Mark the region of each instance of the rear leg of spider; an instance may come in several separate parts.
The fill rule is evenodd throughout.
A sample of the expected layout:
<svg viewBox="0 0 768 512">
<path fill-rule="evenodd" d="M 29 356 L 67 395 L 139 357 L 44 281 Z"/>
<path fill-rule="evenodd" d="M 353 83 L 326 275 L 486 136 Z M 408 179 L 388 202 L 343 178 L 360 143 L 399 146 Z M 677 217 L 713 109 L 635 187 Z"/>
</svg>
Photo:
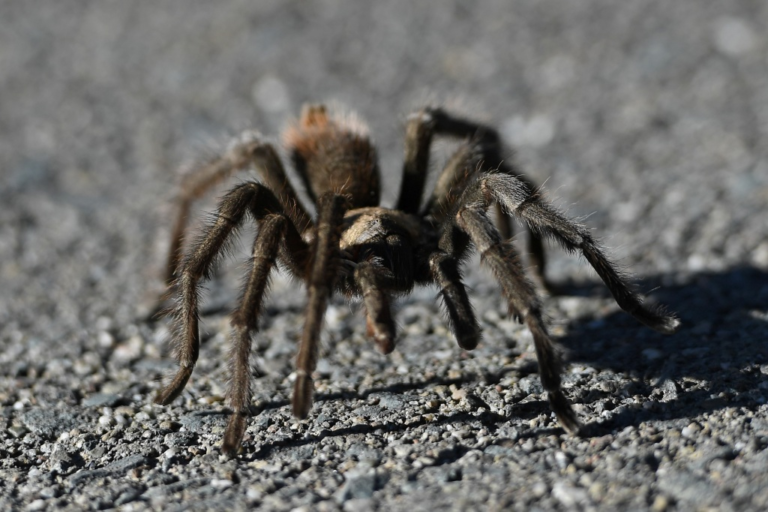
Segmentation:
<svg viewBox="0 0 768 512">
<path fill-rule="evenodd" d="M 198 317 L 200 281 L 208 278 L 217 258 L 223 251 L 230 236 L 242 223 L 248 213 L 259 222 L 266 217 L 274 215 L 281 220 L 284 232 L 282 239 L 284 250 L 292 255 L 292 260 L 302 267 L 308 255 L 308 248 L 298 232 L 291 219 L 284 214 L 282 207 L 272 191 L 259 183 L 250 182 L 237 186 L 225 196 L 219 207 L 216 218 L 193 247 L 182 266 L 175 284 L 177 299 L 174 315 L 173 340 L 179 368 L 173 380 L 158 393 L 155 402 L 164 405 L 168 404 L 180 395 L 189 379 L 199 355 L 199 321 Z M 271 251 L 277 251 L 276 247 L 269 246 Z"/>
<path fill-rule="evenodd" d="M 199 355 L 199 282 L 208 277 L 216 259 L 233 230 L 241 223 L 247 211 L 249 203 L 261 188 L 257 187 L 239 187 L 228 194 L 222 202 L 216 219 L 190 253 L 183 264 L 178 278 L 175 284 L 177 296 L 177 303 L 174 312 L 173 340 L 179 365 L 179 369 L 173 380 L 158 393 L 155 402 L 166 406 L 179 396 L 189 380 Z"/>
<path fill-rule="evenodd" d="M 428 107 L 409 115 L 406 130 L 406 150 L 398 209 L 416 213 L 421 199 L 429 166 L 429 154 L 432 141 L 435 136 L 445 136 L 465 139 L 459 148 L 455 151 L 439 176 L 432 194 L 423 208 L 423 215 L 428 215 L 441 220 L 454 209 L 456 201 L 469 182 L 480 172 L 493 172 L 513 176 L 533 190 L 533 184 L 515 168 L 513 163 L 502 156 L 503 146 L 497 130 L 490 126 L 453 115 L 440 108 Z M 546 278 L 546 261 L 544 244 L 540 234 L 529 228 L 527 235 L 528 262 L 536 282 L 542 288 L 551 293 L 556 293 L 556 288 Z M 514 235 L 511 219 L 500 205 L 496 205 L 496 226 L 504 241 L 511 239 Z"/>
<path fill-rule="evenodd" d="M 229 402 L 232 412 L 222 441 L 221 450 L 226 454 L 232 456 L 236 454 L 241 445 L 246 426 L 246 418 L 251 395 L 251 368 L 249 363 L 252 337 L 258 329 L 258 321 L 261 314 L 262 304 L 268 284 L 270 274 L 275 265 L 281 240 L 286 229 L 287 219 L 279 215 L 273 215 L 263 219 L 253 245 L 251 270 L 244 288 L 238 310 L 234 312 L 231 321 L 233 329 L 232 340 L 233 344 L 230 356 L 231 364 L 231 378 L 228 393 Z"/>
<path fill-rule="evenodd" d="M 277 152 L 272 145 L 264 141 L 259 134 L 249 131 L 242 134 L 232 142 L 226 150 L 212 158 L 200 162 L 182 182 L 181 191 L 176 200 L 177 210 L 170 238 L 170 245 L 165 267 L 165 281 L 167 289 L 157 300 L 147 318 L 154 319 L 164 315 L 168 311 L 165 305 L 173 293 L 173 285 L 178 279 L 183 262 L 182 252 L 192 205 L 210 190 L 234 174 L 254 167 L 267 187 L 271 189 L 287 208 L 287 213 L 300 234 L 311 227 L 311 219 L 298 200 L 298 196 L 288 180 L 283 166 Z"/>
</svg>

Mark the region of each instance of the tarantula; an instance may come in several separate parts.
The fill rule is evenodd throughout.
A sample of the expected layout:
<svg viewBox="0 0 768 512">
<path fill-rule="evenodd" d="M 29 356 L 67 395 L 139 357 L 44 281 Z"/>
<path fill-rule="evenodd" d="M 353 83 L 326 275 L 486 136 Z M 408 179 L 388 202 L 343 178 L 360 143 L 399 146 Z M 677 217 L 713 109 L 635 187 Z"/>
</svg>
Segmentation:
<svg viewBox="0 0 768 512">
<path fill-rule="evenodd" d="M 647 326 L 664 333 L 674 333 L 680 322 L 662 310 L 645 307 L 584 226 L 569 220 L 541 198 L 539 192 L 502 159 L 499 136 L 494 129 L 452 115 L 439 108 L 426 108 L 410 115 L 406 126 L 404 172 L 396 208 L 380 207 L 380 179 L 376 151 L 363 124 L 353 116 L 328 112 L 323 105 L 304 106 L 300 119 L 285 131 L 284 141 L 297 172 L 318 212 L 314 221 L 299 200 L 274 147 L 253 133 L 243 137 L 225 153 L 198 169 L 183 190 L 168 263 L 168 279 L 176 290 L 174 344 L 180 367 L 172 381 L 159 392 L 155 402 L 166 405 L 180 395 L 192 373 L 199 354 L 198 295 L 201 280 L 209 278 L 214 264 L 229 238 L 248 216 L 258 224 L 250 268 L 237 309 L 231 317 L 233 343 L 228 398 L 232 412 L 220 447 L 225 454 L 236 455 L 244 435 L 251 393 L 249 358 L 252 336 L 256 331 L 270 274 L 277 262 L 306 283 L 308 297 L 303 334 L 300 341 L 292 403 L 294 416 L 305 419 L 313 402 L 313 374 L 318 358 L 318 340 L 327 303 L 334 292 L 363 298 L 368 335 L 384 354 L 395 348 L 396 328 L 389 303 L 394 295 L 407 293 L 417 284 L 435 284 L 439 289 L 458 346 L 469 351 L 476 347 L 482 335 L 461 277 L 460 265 L 474 247 L 500 284 L 511 314 L 527 325 L 533 337 L 542 382 L 559 423 L 569 432 L 578 433 L 580 423 L 561 389 L 561 359 L 542 319 L 541 304 L 508 238 L 511 216 L 521 220 L 531 230 L 534 258 L 539 274 L 543 274 L 542 234 L 553 238 L 570 251 L 580 251 L 609 288 L 619 306 Z M 249 181 L 232 188 L 221 200 L 215 218 L 181 261 L 179 254 L 192 202 L 213 185 L 238 170 L 256 167 L 262 182 Z M 444 136 L 464 139 L 443 169 L 428 200 L 421 205 L 433 137 Z M 495 205 L 504 215 L 497 217 L 498 229 L 489 216 L 489 209 Z"/>
</svg>

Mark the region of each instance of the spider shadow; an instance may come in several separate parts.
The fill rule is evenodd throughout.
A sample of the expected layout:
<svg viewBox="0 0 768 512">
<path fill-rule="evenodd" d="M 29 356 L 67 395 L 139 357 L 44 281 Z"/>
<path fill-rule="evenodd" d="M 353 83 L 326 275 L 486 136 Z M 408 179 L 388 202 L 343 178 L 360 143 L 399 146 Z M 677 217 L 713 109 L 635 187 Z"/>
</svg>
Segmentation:
<svg viewBox="0 0 768 512">
<path fill-rule="evenodd" d="M 295 451 L 297 458 L 307 459 L 312 457 L 312 453 L 301 453 L 305 450 L 310 451 L 324 439 L 336 437 L 346 437 L 354 435 L 365 435 L 383 431 L 389 433 L 400 433 L 426 426 L 434 427 L 467 423 L 481 424 L 492 431 L 513 418 L 534 417 L 549 411 L 549 404 L 545 401 L 533 401 L 518 405 L 510 416 L 484 410 L 480 412 L 459 412 L 428 419 L 421 416 L 412 421 L 402 422 L 394 419 L 377 422 L 376 424 L 358 424 L 331 430 L 326 429 L 314 434 L 306 435 L 299 439 L 290 439 L 271 441 L 263 444 L 253 451 L 248 450 L 242 454 L 244 462 L 266 459 L 275 453 L 284 450 Z M 473 448 L 459 441 L 448 449 L 442 451 L 436 465 L 441 465 L 453 462 Z M 519 438 L 535 437 L 563 433 L 563 429 L 558 427 L 538 429 L 520 433 Z"/>
<path fill-rule="evenodd" d="M 619 311 L 598 320 L 590 319 L 571 323 L 568 335 L 559 340 L 567 351 L 570 363 L 582 363 L 589 367 L 628 375 L 632 382 L 608 395 L 615 397 L 639 396 L 648 398 L 650 406 L 634 409 L 619 406 L 608 414 L 609 420 L 598 421 L 586 426 L 585 434 L 602 435 L 606 429 L 613 430 L 649 421 L 663 421 L 693 417 L 733 406 L 755 409 L 766 402 L 768 395 L 768 376 L 761 371 L 768 362 L 768 346 L 764 340 L 768 338 L 768 272 L 744 265 L 719 273 L 706 272 L 693 275 L 682 285 L 662 285 L 652 294 L 653 298 L 678 314 L 682 322 L 680 330 L 672 336 L 662 335 L 640 325 L 624 312 Z M 653 277 L 640 282 L 640 290 L 652 289 L 660 285 L 662 277 Z M 598 392 L 588 392 L 579 400 L 588 405 L 602 398 Z"/>
<path fill-rule="evenodd" d="M 293 438 L 266 442 L 253 451 L 243 452 L 246 461 L 265 459 L 276 452 L 286 450 L 300 452 L 311 448 L 327 438 L 369 434 L 382 431 L 390 433 L 403 432 L 424 426 L 437 426 L 467 423 L 479 423 L 493 432 L 503 424 L 514 418 L 534 418 L 542 414 L 548 414 L 551 408 L 546 400 L 532 400 L 514 405 L 513 411 L 508 415 L 491 412 L 489 407 L 480 412 L 464 411 L 447 414 L 436 414 L 437 418 L 427 419 L 420 415 L 415 419 L 405 422 L 401 411 L 394 413 L 391 418 L 371 424 L 363 423 L 335 429 L 324 429 L 317 433 L 310 434 L 298 439 Z M 482 380 L 483 376 L 468 372 L 461 377 L 451 379 L 436 377 L 408 383 L 399 383 L 386 386 L 368 388 L 358 392 L 318 393 L 315 398 L 316 402 L 344 400 L 364 400 L 372 395 L 396 395 L 437 385 L 449 386 Z M 288 406 L 290 402 L 286 400 L 272 400 L 251 407 L 250 414 L 253 419 L 265 411 Z M 442 453 L 440 464 L 450 463 L 459 458 L 470 448 L 459 442 L 450 453 Z M 564 432 L 560 427 L 553 429 L 539 429 L 518 434 L 521 438 Z M 225 418 L 231 411 L 200 412 Z M 303 458 L 312 457 L 304 453 Z"/>
<path fill-rule="evenodd" d="M 341 400 L 364 400 L 371 395 L 382 394 L 401 394 L 408 391 L 420 390 L 426 387 L 441 385 L 445 386 L 454 385 L 470 382 L 475 380 L 472 375 L 466 374 L 465 376 L 451 379 L 436 377 L 429 378 L 422 381 L 405 383 L 398 383 L 386 386 L 367 388 L 361 391 L 345 391 L 330 393 L 315 393 L 313 401 L 316 403 Z M 266 410 L 271 410 L 289 406 L 291 403 L 288 399 L 263 401 L 259 406 L 251 406 L 251 415 L 255 416 Z"/>
<path fill-rule="evenodd" d="M 327 429 L 315 434 L 306 435 L 299 439 L 291 439 L 271 441 L 259 446 L 256 450 L 244 452 L 244 461 L 266 459 L 274 453 L 283 450 L 296 450 L 300 451 L 304 448 L 308 447 L 312 449 L 324 439 L 336 437 L 347 437 L 353 435 L 365 435 L 383 431 L 390 433 L 404 432 L 427 425 L 435 426 L 473 422 L 477 422 L 493 427 L 510 419 L 493 412 L 484 411 L 479 413 L 464 412 L 441 416 L 432 420 L 421 417 L 413 421 L 405 422 L 400 422 L 389 420 L 378 422 L 374 425 L 368 424 L 358 424 L 331 430 Z M 470 449 L 459 445 L 459 449 L 466 450 Z M 447 462 L 441 459 L 442 464 Z"/>
</svg>

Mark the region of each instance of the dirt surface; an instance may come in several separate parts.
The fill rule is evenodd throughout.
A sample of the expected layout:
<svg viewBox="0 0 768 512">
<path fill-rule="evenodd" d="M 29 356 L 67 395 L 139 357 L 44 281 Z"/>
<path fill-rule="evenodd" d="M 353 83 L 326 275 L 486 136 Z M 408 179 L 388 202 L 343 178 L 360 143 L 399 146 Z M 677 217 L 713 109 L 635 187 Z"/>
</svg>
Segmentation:
<svg viewBox="0 0 768 512">
<path fill-rule="evenodd" d="M 443 510 L 498 509 L 765 510 L 768 506 L 768 92 L 768 5 L 764 1 L 548 0 L 468 2 L 242 1 L 96 2 L 0 2 L 0 508 L 4 510 L 92 509 L 157 510 Z M 457 349 L 432 289 L 419 289 L 396 304 L 401 338 L 395 353 L 383 357 L 366 338 L 361 307 L 336 298 L 329 309 L 316 381 L 317 401 L 307 421 L 296 421 L 289 412 L 294 354 L 303 319 L 304 289 L 282 274 L 275 276 L 253 359 L 265 372 L 254 380 L 253 412 L 241 455 L 234 461 L 219 456 L 218 445 L 225 422 L 229 323 L 247 250 L 244 244 L 210 282 L 203 315 L 205 335 L 199 364 L 184 394 L 169 407 L 152 405 L 152 397 L 175 364 L 166 347 L 167 324 L 145 320 L 159 291 L 181 164 L 221 148 L 244 128 L 255 128 L 279 141 L 278 133 L 306 101 L 339 101 L 366 118 L 380 151 L 385 205 L 392 205 L 399 185 L 405 115 L 426 103 L 440 104 L 497 126 L 523 169 L 562 210 L 586 223 L 648 297 L 678 312 L 684 327 L 670 338 L 650 331 L 619 310 L 585 260 L 551 247 L 549 276 L 565 293 L 544 299 L 552 330 L 569 357 L 565 389 L 587 427 L 582 437 L 566 436 L 550 412 L 539 381 L 530 334 L 506 316 L 506 305 L 493 279 L 474 257 L 467 264 L 467 282 L 484 330 L 483 343 L 471 353 Z M 198 219 L 211 211 L 225 186 L 197 206 Z M 451 145 L 437 147 L 433 167 L 440 168 Z"/>
</svg>

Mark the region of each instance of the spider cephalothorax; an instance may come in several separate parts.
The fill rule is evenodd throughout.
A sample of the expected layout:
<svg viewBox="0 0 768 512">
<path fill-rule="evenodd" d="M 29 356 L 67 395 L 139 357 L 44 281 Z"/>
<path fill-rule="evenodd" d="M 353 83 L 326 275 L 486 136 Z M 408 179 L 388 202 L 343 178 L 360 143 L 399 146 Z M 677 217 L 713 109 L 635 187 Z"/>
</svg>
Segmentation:
<svg viewBox="0 0 768 512">
<path fill-rule="evenodd" d="M 511 313 L 532 331 L 541 379 L 554 412 L 565 429 L 577 433 L 580 423 L 560 387 L 561 361 L 542 319 L 540 302 L 509 240 L 511 215 L 529 227 L 532 258 L 540 278 L 543 274 L 543 252 L 540 235 L 550 236 L 570 251 L 580 251 L 601 277 L 620 306 L 645 325 L 665 333 L 674 332 L 680 323 L 674 316 L 646 307 L 606 257 L 587 229 L 565 217 L 541 198 L 535 189 L 502 160 L 499 137 L 494 129 L 450 115 L 440 108 L 426 108 L 408 117 L 402 185 L 396 208 L 379 207 L 380 181 L 376 152 L 363 125 L 352 116 L 330 115 L 322 105 L 305 106 L 301 118 L 286 131 L 284 140 L 297 171 L 318 211 L 314 221 L 299 201 L 274 147 L 252 133 L 241 138 L 225 153 L 199 167 L 186 184 L 181 196 L 180 212 L 173 235 L 167 275 L 176 290 L 174 343 L 180 367 L 172 382 L 160 391 L 156 401 L 164 405 L 178 397 L 191 375 L 199 353 L 198 290 L 234 230 L 248 217 L 258 224 L 250 270 L 238 306 L 233 316 L 232 377 L 228 397 L 232 411 L 221 449 L 231 455 L 238 451 L 245 431 L 250 395 L 250 338 L 256 331 L 269 275 L 278 261 L 306 284 L 308 298 L 303 334 L 300 342 L 292 409 L 297 417 L 306 417 L 311 407 L 320 328 L 329 298 L 336 291 L 363 298 L 368 334 L 385 354 L 394 350 L 396 334 L 389 301 L 394 294 L 407 293 L 415 284 L 435 284 L 439 289 L 458 345 L 467 350 L 477 347 L 481 332 L 461 278 L 460 264 L 471 249 L 477 250 L 500 284 Z M 253 167 L 259 172 L 262 181 L 239 184 L 222 198 L 215 218 L 182 260 L 178 257 L 191 204 L 215 183 L 237 171 Z M 463 140 L 443 169 L 428 200 L 422 200 L 433 136 L 443 135 Z M 498 227 L 488 215 L 491 207 L 496 208 Z"/>
</svg>

